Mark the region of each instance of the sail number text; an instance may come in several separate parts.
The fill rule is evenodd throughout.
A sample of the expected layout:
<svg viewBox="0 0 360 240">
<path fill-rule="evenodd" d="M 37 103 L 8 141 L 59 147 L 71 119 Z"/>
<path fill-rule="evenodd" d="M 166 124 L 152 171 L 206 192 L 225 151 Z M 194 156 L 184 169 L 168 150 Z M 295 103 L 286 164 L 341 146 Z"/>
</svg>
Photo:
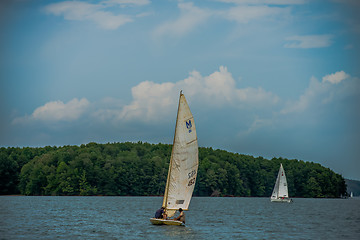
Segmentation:
<svg viewBox="0 0 360 240">
<path fill-rule="evenodd" d="M 197 178 L 193 177 L 195 178 L 190 179 L 188 183 L 188 186 L 190 186 L 194 184 L 195 184 L 195 179 Z"/>
<path fill-rule="evenodd" d="M 188 173 L 188 179 L 190 179 L 188 183 L 188 186 L 190 186 L 194 184 L 195 184 L 196 174 L 196 170 L 194 170 Z"/>
<path fill-rule="evenodd" d="M 188 173 L 188 179 L 192 178 L 195 174 L 196 176 L 196 170 L 194 170 Z"/>
</svg>

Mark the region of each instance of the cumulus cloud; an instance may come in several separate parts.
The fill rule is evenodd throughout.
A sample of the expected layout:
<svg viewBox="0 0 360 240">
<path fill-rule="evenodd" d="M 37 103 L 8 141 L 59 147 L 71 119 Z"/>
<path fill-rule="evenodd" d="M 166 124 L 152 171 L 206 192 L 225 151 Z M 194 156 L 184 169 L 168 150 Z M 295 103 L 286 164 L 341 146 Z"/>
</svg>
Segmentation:
<svg viewBox="0 0 360 240">
<path fill-rule="evenodd" d="M 63 103 L 62 101 L 54 101 L 46 103 L 46 104 L 35 109 L 33 113 L 29 116 L 22 117 L 14 119 L 13 123 L 15 124 L 22 123 L 26 123 L 32 121 L 54 122 L 63 121 L 74 121 L 80 118 L 83 113 L 85 112 L 89 105 L 89 101 L 87 99 L 83 98 L 79 100 L 76 97 L 67 103 Z"/>
<path fill-rule="evenodd" d="M 196 6 L 190 2 L 181 2 L 177 4 L 180 11 L 180 14 L 178 18 L 172 21 L 168 21 L 160 25 L 155 29 L 153 34 L 155 38 L 167 36 L 181 37 L 193 31 L 203 25 L 207 21 L 212 18 L 225 19 L 230 21 L 234 21 L 240 24 L 245 24 L 255 20 L 262 20 L 275 19 L 279 17 L 283 18 L 291 15 L 290 7 L 285 6 L 277 7 L 273 5 L 287 5 L 304 3 L 302 0 L 294 1 L 269 0 L 267 1 L 261 0 L 263 1 L 223 1 L 221 2 L 236 3 L 236 6 L 232 6 L 228 8 L 224 8 L 220 10 L 208 9 L 201 8 Z"/>
<path fill-rule="evenodd" d="M 339 83 L 344 80 L 350 77 L 351 76 L 347 74 L 343 71 L 339 71 L 341 72 L 335 72 L 337 73 L 327 75 L 322 78 L 322 82 L 329 82 L 333 84 L 335 84 Z"/>
<path fill-rule="evenodd" d="M 280 5 L 287 5 L 300 4 L 304 4 L 308 1 L 306 0 L 217 0 L 220 2 L 230 3 L 239 4 L 263 4 Z"/>
<path fill-rule="evenodd" d="M 220 107 L 225 105 L 232 108 L 242 108 L 265 107 L 276 103 L 280 100 L 277 96 L 260 88 L 237 88 L 235 81 L 226 67 L 220 67 L 219 71 L 213 73 L 208 76 L 202 76 L 198 71 L 192 71 L 189 77 L 183 80 L 173 83 L 169 82 L 161 83 L 156 83 L 149 81 L 143 82 L 132 88 L 132 92 L 133 100 L 130 104 L 125 106 L 116 114 L 112 112 L 118 119 L 127 120 L 139 119 L 145 121 L 149 121 L 160 120 L 175 109 L 178 99 L 174 96 L 178 95 L 180 90 L 184 90 L 186 97 L 208 108 L 213 108 Z"/>
<path fill-rule="evenodd" d="M 176 20 L 167 22 L 157 27 L 153 34 L 157 37 L 161 37 L 165 35 L 169 35 L 178 37 L 186 34 L 192 31 L 197 27 L 203 24 L 210 18 L 215 16 L 240 23 L 247 23 L 250 21 L 257 19 L 264 19 L 269 17 L 280 16 L 285 16 L 290 13 L 290 9 L 284 7 L 283 8 L 263 5 L 250 5 L 252 6 L 244 5 L 240 5 L 224 10 L 214 10 L 204 9 L 197 7 L 192 3 L 184 3 L 182 2 L 177 5 L 180 11 L 180 16 Z"/>
<path fill-rule="evenodd" d="M 271 114 L 256 115 L 249 126 L 247 130 L 240 132 L 239 135 L 248 135 L 260 129 L 265 130 L 275 129 L 280 130 L 291 126 L 292 129 L 295 125 L 298 129 L 303 124 L 321 123 L 323 121 L 327 121 L 326 117 L 330 115 L 334 110 L 334 106 L 345 110 L 354 106 L 351 104 L 359 98 L 360 86 L 360 78 L 352 77 L 343 71 L 340 71 L 335 73 L 324 76 L 321 81 L 314 76 L 310 78 L 309 85 L 296 101 L 279 101 L 280 110 L 279 111 L 274 108 Z M 356 111 L 354 114 L 357 115 Z"/>
<path fill-rule="evenodd" d="M 313 106 L 321 104 L 326 104 L 332 102 L 334 98 L 339 97 L 343 97 L 347 95 L 351 95 L 355 93 L 358 86 L 356 78 L 352 78 L 347 74 L 343 70 L 335 73 L 324 76 L 320 82 L 316 77 L 311 77 L 309 86 L 296 102 L 289 102 L 285 108 L 280 112 L 283 114 L 302 112 Z M 348 79 L 351 79 L 347 83 L 340 86 L 336 86 L 341 82 L 343 82 Z"/>
<path fill-rule="evenodd" d="M 182 3 L 182 2 L 177 5 L 180 10 L 180 15 L 178 19 L 164 23 L 155 29 L 154 33 L 155 37 L 161 37 L 165 35 L 175 36 L 177 37 L 182 36 L 193 30 L 196 27 L 200 25 L 206 21 L 211 15 L 211 11 L 199 8 L 193 5 L 193 3 Z"/>
<path fill-rule="evenodd" d="M 145 5 L 151 3 L 147 0 L 108 0 L 95 4 L 79 1 L 65 1 L 51 4 L 47 5 L 44 9 L 46 13 L 51 14 L 58 16 L 63 16 L 65 20 L 82 21 L 93 21 L 99 26 L 104 29 L 112 30 L 116 29 L 125 24 L 133 21 L 133 17 L 126 15 L 114 15 L 108 8 L 119 5 L 119 6 L 124 7 L 131 5 L 140 6 Z"/>
<path fill-rule="evenodd" d="M 320 48 L 329 47 L 332 43 L 332 41 L 333 35 L 328 34 L 326 35 L 315 35 L 295 36 L 291 36 L 286 38 L 285 40 L 290 41 L 283 46 L 286 48 L 305 48 L 303 49 L 312 48 Z"/>
<path fill-rule="evenodd" d="M 136 86 L 132 88 L 132 92 L 133 100 L 131 104 L 127 105 L 119 112 L 118 117 L 119 120 L 142 120 L 147 121 L 160 120 L 165 115 L 166 115 L 171 108 L 170 107 L 175 105 L 176 99 L 172 96 L 176 96 L 176 90 L 173 83 L 167 83 L 159 84 L 149 81 L 145 81 Z"/>
<path fill-rule="evenodd" d="M 84 2 L 76 1 L 63 1 L 65 2 L 60 2 L 48 5 L 43 9 L 48 13 L 53 14 L 57 16 L 63 15 L 66 20 L 83 20 L 100 10 L 103 7 L 100 5 L 92 4 Z"/>
<path fill-rule="evenodd" d="M 290 9 L 286 8 L 275 7 L 271 7 L 263 5 L 259 6 L 253 6 L 242 5 L 234 7 L 233 7 L 223 13 L 224 18 L 235 21 L 239 23 L 247 23 L 250 21 L 258 19 L 264 19 L 269 17 L 280 16 L 284 16 L 289 14 L 290 13 Z"/>
<path fill-rule="evenodd" d="M 14 119 L 13 124 L 41 121 L 49 123 L 63 121 L 67 122 L 79 120 L 86 113 L 92 120 L 117 124 L 121 122 L 133 121 L 149 123 L 162 121 L 172 114 L 177 105 L 179 91 L 183 90 L 191 105 L 200 107 L 205 110 L 227 109 L 237 111 L 251 111 L 258 110 L 269 113 L 276 113 L 279 107 L 285 106 L 278 112 L 283 115 L 303 112 L 312 107 L 328 104 L 338 97 L 342 97 L 351 94 L 356 94 L 358 79 L 354 78 L 342 71 L 324 76 L 321 81 L 312 76 L 308 87 L 297 101 L 284 104 L 277 95 L 261 88 L 246 87 L 242 88 L 237 87 L 236 81 L 226 67 L 222 66 L 218 70 L 207 76 L 203 76 L 197 71 L 190 72 L 188 78 L 175 82 L 156 83 L 151 81 L 144 81 L 132 88 L 132 101 L 125 105 L 121 100 L 109 98 L 105 99 L 101 102 L 91 104 L 92 113 L 88 113 L 91 105 L 87 99 L 74 99 L 66 103 L 59 101 L 49 102 L 35 109 L 31 115 Z M 257 116 L 249 131 L 271 124 L 272 120 Z"/>
<path fill-rule="evenodd" d="M 106 98 L 98 102 L 90 102 L 84 98 L 79 100 L 75 98 L 68 102 L 56 101 L 49 102 L 35 109 L 31 115 L 17 118 L 12 121 L 15 126 L 31 124 L 36 127 L 40 125 L 62 131 L 66 127 L 87 131 L 89 126 L 99 132 L 108 131 L 110 135 L 116 130 L 126 131 L 131 128 L 132 134 L 142 134 L 139 129 L 149 129 L 149 126 L 159 127 L 175 117 L 178 101 L 179 91 L 183 90 L 192 110 L 203 117 L 209 116 L 211 124 L 217 124 L 226 115 L 226 120 L 231 124 L 235 124 L 234 130 L 240 137 L 247 136 L 260 131 L 279 131 L 303 124 L 326 121 L 326 117 L 334 110 L 332 103 L 336 102 L 338 108 L 346 108 L 349 102 L 355 100 L 351 96 L 357 96 L 360 91 L 359 80 L 341 71 L 324 76 L 321 81 L 314 77 L 310 79 L 309 86 L 296 101 L 286 102 L 274 94 L 261 88 L 245 87 L 240 87 L 226 67 L 221 66 L 218 70 L 208 75 L 203 76 L 197 71 L 190 72 L 187 78 L 174 82 L 157 83 L 150 81 L 142 82 L 131 89 L 132 100 L 127 103 L 120 99 Z"/>
<path fill-rule="evenodd" d="M 106 0 L 101 2 L 103 4 L 112 4 L 116 5 L 117 4 L 124 7 L 127 6 L 140 6 L 147 5 L 151 3 L 149 0 Z"/>
<path fill-rule="evenodd" d="M 202 76 L 198 71 L 191 71 L 188 78 L 175 82 L 156 83 L 151 81 L 145 81 L 135 86 L 131 89 L 132 95 L 132 100 L 129 104 L 125 104 L 120 100 L 109 98 L 97 103 L 90 104 L 88 100 L 84 98 L 80 100 L 75 98 L 67 103 L 60 101 L 55 101 L 49 102 L 35 109 L 31 115 L 17 118 L 13 122 L 14 124 L 38 121 L 50 122 L 69 121 L 73 121 L 77 120 L 86 113 L 94 121 L 118 123 L 122 121 L 135 121 L 146 122 L 161 121 L 166 117 L 173 113 L 176 108 L 180 90 L 183 90 L 187 98 L 204 109 L 224 108 L 223 107 L 234 109 L 244 109 L 265 108 L 278 103 L 279 97 L 261 88 L 237 88 L 236 83 L 230 72 L 225 67 L 221 66 L 219 70 L 207 76 Z"/>
</svg>

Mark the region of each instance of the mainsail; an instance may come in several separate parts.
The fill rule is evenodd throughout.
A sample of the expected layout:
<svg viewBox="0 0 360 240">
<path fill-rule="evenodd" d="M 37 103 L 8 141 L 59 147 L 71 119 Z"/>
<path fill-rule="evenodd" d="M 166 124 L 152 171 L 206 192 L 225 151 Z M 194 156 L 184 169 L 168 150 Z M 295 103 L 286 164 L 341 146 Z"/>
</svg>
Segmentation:
<svg viewBox="0 0 360 240">
<path fill-rule="evenodd" d="M 271 200 L 279 199 L 284 198 L 288 198 L 288 189 L 287 182 L 284 169 L 281 163 L 280 167 L 276 181 L 271 198 Z"/>
<path fill-rule="evenodd" d="M 162 206 L 165 207 L 166 211 L 168 217 L 172 217 L 178 209 L 188 210 L 195 184 L 198 168 L 198 144 L 194 119 L 184 95 L 180 91 L 180 95 L 178 108 L 176 124 L 172 152 L 169 167 L 165 192 Z"/>
</svg>

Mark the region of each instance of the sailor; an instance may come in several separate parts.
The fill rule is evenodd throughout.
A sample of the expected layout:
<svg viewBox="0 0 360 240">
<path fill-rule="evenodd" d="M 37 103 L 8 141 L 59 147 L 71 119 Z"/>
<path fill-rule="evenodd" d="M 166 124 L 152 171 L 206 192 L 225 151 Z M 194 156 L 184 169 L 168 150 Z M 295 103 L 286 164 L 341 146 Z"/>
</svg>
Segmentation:
<svg viewBox="0 0 360 240">
<path fill-rule="evenodd" d="M 184 212 L 182 208 L 179 208 L 180 215 L 176 218 L 173 219 L 179 221 L 180 221 L 184 223 L 185 225 L 185 216 Z"/>
<path fill-rule="evenodd" d="M 164 210 L 166 208 L 162 207 L 161 208 L 157 210 L 155 214 L 155 218 L 163 218 Z"/>
</svg>

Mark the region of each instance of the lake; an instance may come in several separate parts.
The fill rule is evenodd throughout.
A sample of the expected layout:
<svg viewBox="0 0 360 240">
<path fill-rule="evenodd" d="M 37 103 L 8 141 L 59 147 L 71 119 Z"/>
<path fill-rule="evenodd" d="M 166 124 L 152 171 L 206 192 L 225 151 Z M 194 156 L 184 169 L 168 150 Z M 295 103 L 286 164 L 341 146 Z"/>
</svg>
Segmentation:
<svg viewBox="0 0 360 240">
<path fill-rule="evenodd" d="M 293 203 L 271 203 L 269 198 L 224 198 L 194 197 L 190 205 L 190 211 L 186 212 L 186 227 L 174 226 L 158 226 L 150 224 L 149 219 L 162 204 L 162 197 L 98 197 L 22 196 L 0 196 L 0 239 L 328 239 L 360 239 L 360 198 L 344 199 L 308 199 L 296 198 Z"/>
</svg>

